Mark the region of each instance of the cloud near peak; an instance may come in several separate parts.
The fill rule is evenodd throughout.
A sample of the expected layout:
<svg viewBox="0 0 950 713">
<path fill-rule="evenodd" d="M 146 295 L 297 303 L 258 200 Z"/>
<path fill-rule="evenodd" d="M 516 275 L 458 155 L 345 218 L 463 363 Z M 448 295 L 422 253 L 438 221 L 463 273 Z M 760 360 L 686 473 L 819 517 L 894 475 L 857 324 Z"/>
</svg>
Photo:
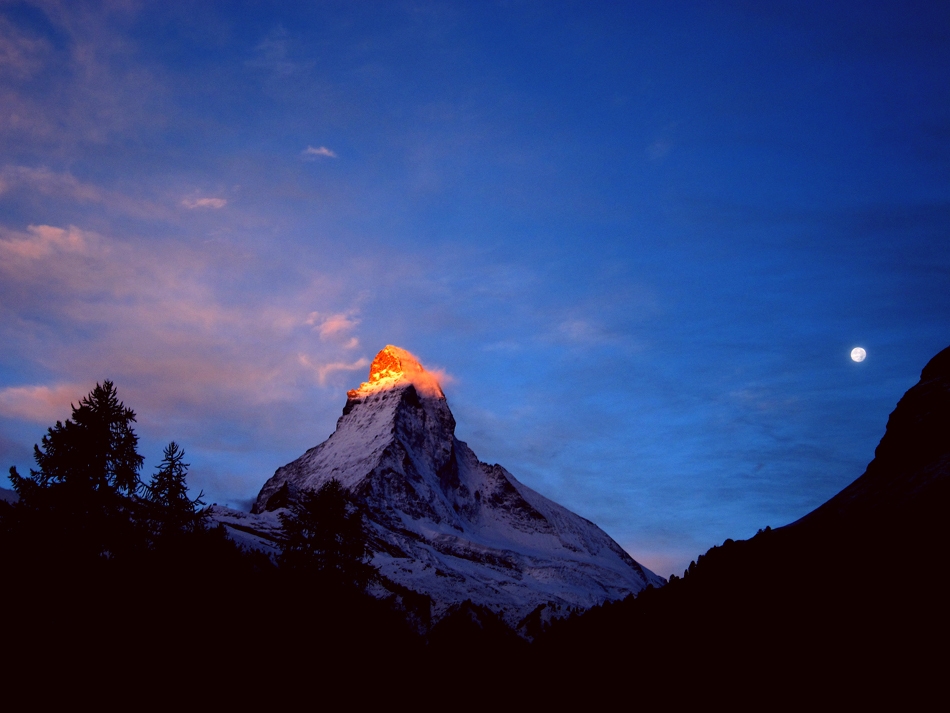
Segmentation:
<svg viewBox="0 0 950 713">
<path fill-rule="evenodd" d="M 299 354 L 298 359 L 301 366 L 314 371 L 317 375 L 318 383 L 322 386 L 326 385 L 327 379 L 331 374 L 340 371 L 356 371 L 364 369 L 370 365 L 369 359 L 364 357 L 352 362 L 335 362 L 320 364 L 315 363 L 305 354 Z"/>
<path fill-rule="evenodd" d="M 359 344 L 358 339 L 349 336 L 349 332 L 359 324 L 360 320 L 350 313 L 324 314 L 313 312 L 308 315 L 306 323 L 319 333 L 321 340 L 329 340 L 344 341 L 347 348 L 353 348 Z"/>
</svg>

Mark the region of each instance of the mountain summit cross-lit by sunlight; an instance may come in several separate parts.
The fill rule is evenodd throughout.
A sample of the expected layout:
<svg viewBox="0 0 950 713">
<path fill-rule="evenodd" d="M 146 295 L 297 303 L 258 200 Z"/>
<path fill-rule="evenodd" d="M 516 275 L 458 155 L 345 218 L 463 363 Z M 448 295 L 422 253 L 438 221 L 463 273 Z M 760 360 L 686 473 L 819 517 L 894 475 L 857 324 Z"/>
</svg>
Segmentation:
<svg viewBox="0 0 950 713">
<path fill-rule="evenodd" d="M 413 354 L 403 349 L 388 344 L 376 356 L 371 364 L 368 381 L 361 384 L 358 389 L 347 391 L 348 398 L 353 399 L 379 391 L 389 389 L 408 382 L 412 384 L 422 395 L 438 398 L 444 398 L 440 383 L 441 372 L 427 371 Z"/>
</svg>

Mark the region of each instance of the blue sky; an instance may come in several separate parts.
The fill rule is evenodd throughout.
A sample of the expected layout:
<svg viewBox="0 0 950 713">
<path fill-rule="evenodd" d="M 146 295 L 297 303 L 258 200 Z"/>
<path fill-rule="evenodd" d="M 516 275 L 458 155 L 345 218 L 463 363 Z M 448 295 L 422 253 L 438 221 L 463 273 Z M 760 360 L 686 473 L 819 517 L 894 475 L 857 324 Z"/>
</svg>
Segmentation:
<svg viewBox="0 0 950 713">
<path fill-rule="evenodd" d="M 0 2 L 0 424 L 0 463 L 29 468 L 33 443 L 101 379 L 113 379 L 125 403 L 136 410 L 147 477 L 172 438 L 186 447 L 192 486 L 218 502 L 244 506 L 276 468 L 325 439 L 376 351 L 391 342 L 450 376 L 444 387 L 463 438 L 483 460 L 501 463 L 524 482 L 595 522 L 658 574 L 678 572 L 707 547 L 797 519 L 863 472 L 893 407 L 930 357 L 950 343 L 950 11 L 943 3 L 652 3 L 430 2 L 269 4 Z M 855 344 L 869 351 L 861 365 L 847 357 Z"/>
</svg>

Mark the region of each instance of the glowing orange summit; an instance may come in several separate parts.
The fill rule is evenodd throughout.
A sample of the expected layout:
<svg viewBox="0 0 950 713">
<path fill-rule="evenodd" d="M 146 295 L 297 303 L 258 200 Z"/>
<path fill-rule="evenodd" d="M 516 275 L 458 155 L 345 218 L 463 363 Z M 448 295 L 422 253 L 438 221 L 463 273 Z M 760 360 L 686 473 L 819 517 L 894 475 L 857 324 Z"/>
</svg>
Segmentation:
<svg viewBox="0 0 950 713">
<path fill-rule="evenodd" d="M 368 381 L 361 384 L 359 388 L 347 392 L 348 397 L 352 399 L 361 397 L 380 390 L 389 389 L 408 382 L 414 385 L 419 392 L 426 396 L 444 398 L 437 374 L 427 371 L 412 353 L 392 345 L 388 345 L 375 356 L 370 368 Z"/>
</svg>

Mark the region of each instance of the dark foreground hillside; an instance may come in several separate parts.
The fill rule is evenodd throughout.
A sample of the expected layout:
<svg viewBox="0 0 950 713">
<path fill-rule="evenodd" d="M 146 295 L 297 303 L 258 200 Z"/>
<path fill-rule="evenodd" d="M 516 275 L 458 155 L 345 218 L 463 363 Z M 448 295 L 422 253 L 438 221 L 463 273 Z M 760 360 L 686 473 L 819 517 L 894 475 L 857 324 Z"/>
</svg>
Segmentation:
<svg viewBox="0 0 950 713">
<path fill-rule="evenodd" d="M 939 353 L 923 370 L 920 382 L 905 394 L 888 421 L 887 430 L 865 474 L 836 497 L 794 524 L 711 549 L 681 578 L 675 578 L 665 587 L 558 624 L 536 643 L 537 654 L 550 663 L 584 650 L 583 679 L 611 671 L 616 680 L 630 677 L 632 671 L 652 688 L 667 686 L 671 695 L 738 697 L 773 705 L 798 697 L 834 698 L 842 703 L 896 698 L 905 701 L 943 693 L 948 657 L 948 577 L 945 565 L 950 545 L 947 515 L 950 504 L 950 351 Z"/>
</svg>

